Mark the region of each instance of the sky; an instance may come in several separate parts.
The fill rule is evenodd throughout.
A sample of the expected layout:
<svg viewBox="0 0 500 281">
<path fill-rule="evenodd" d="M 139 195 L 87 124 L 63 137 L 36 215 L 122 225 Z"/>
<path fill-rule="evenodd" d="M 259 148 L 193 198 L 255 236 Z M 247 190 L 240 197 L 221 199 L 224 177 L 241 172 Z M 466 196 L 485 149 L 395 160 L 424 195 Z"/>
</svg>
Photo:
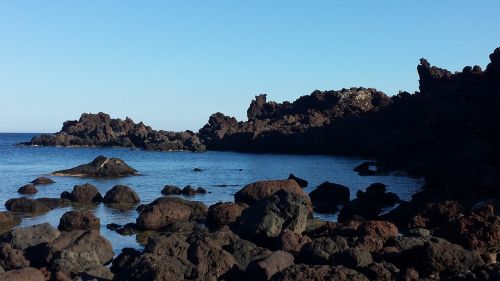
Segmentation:
<svg viewBox="0 0 500 281">
<path fill-rule="evenodd" d="M 432 64 L 458 72 L 466 65 L 479 65 L 484 68 L 489 61 L 488 55 L 500 44 L 500 1 L 477 1 L 461 0 L 439 1 L 246 1 L 162 1 L 92 0 L 80 1 L 0 0 L 0 132 L 58 132 L 64 121 L 78 119 L 81 113 L 105 112 L 116 118 L 130 117 L 137 122 L 142 121 L 156 129 L 196 131 L 204 125 L 212 113 L 220 112 L 246 121 L 246 111 L 253 96 L 265 93 L 273 102 L 292 101 L 315 90 L 333 90 L 358 86 L 373 87 L 392 96 L 402 89 L 411 92 L 418 90 L 417 64 L 423 56 Z"/>
</svg>

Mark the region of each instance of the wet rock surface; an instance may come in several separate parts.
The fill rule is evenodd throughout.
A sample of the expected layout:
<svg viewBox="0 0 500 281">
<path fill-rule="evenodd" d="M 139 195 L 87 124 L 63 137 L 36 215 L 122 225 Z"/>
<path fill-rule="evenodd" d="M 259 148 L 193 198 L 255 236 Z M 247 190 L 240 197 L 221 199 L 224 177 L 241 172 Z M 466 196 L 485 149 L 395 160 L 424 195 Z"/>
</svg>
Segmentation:
<svg viewBox="0 0 500 281">
<path fill-rule="evenodd" d="M 99 178 L 114 177 L 118 177 L 134 175 L 138 172 L 137 171 L 124 162 L 122 159 L 116 158 L 110 158 L 103 156 L 97 156 L 92 162 L 85 164 L 80 165 L 69 169 L 56 171 L 52 173 L 53 175 L 60 176 L 92 177 Z"/>
</svg>

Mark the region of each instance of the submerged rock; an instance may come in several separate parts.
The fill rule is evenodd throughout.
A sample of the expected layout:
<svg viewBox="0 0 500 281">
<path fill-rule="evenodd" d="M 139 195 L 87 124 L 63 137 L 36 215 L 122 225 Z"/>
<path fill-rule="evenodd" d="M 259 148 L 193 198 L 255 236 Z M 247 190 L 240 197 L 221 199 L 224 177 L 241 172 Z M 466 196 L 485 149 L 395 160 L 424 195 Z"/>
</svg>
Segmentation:
<svg viewBox="0 0 500 281">
<path fill-rule="evenodd" d="M 31 182 L 32 184 L 37 185 L 43 185 L 55 183 L 52 179 L 45 177 L 41 176 L 43 177 L 39 177 L 32 181 Z"/>
<path fill-rule="evenodd" d="M 138 172 L 129 166 L 122 160 L 118 158 L 110 158 L 103 156 L 97 156 L 92 162 L 85 164 L 80 165 L 69 169 L 56 171 L 51 174 L 58 176 L 66 176 L 89 177 L 94 177 L 98 178 L 105 177 L 120 177 L 125 176 L 134 175 Z"/>
</svg>

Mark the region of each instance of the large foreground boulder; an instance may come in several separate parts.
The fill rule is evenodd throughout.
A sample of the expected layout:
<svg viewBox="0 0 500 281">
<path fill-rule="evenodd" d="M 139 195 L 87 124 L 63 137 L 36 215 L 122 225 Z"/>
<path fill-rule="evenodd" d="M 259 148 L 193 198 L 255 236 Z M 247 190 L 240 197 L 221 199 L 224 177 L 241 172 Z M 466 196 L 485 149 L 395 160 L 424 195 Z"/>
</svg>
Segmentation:
<svg viewBox="0 0 500 281">
<path fill-rule="evenodd" d="M 17 227 L 2 236 L 2 241 L 10 244 L 13 248 L 18 249 L 24 250 L 30 247 L 43 243 L 48 243 L 54 240 L 59 237 L 60 233 L 57 229 L 53 228 L 49 223 L 45 223 L 26 227 Z"/>
<path fill-rule="evenodd" d="M 24 268 L 16 270 L 11 270 L 6 272 L 2 274 L 0 274 L 0 281 L 18 281 L 16 280 L 23 281 L 46 281 L 45 275 L 39 270 L 35 268 L 27 267 L 28 268 Z"/>
<path fill-rule="evenodd" d="M 159 230 L 177 222 L 182 222 L 202 220 L 205 219 L 207 212 L 207 208 L 204 204 L 200 202 L 184 200 L 184 199 L 176 197 L 163 197 L 155 200 L 151 203 L 145 206 L 136 221 L 136 224 L 139 229 L 146 230 Z"/>
<path fill-rule="evenodd" d="M 242 214 L 240 219 L 241 223 L 238 232 L 241 236 L 256 241 L 265 241 L 279 236 L 285 230 L 290 230 L 296 233 L 300 234 L 305 231 L 308 213 L 308 205 L 305 197 L 298 194 L 280 190 L 270 197 L 264 199 L 246 209 Z"/>
<path fill-rule="evenodd" d="M 66 176 L 89 177 L 94 177 L 98 178 L 105 177 L 119 177 L 133 175 L 137 173 L 137 171 L 124 162 L 122 159 L 116 158 L 110 158 L 103 156 L 99 156 L 92 161 L 92 162 L 85 164 L 80 165 L 69 169 L 56 171 L 51 174 L 58 176 Z"/>
</svg>

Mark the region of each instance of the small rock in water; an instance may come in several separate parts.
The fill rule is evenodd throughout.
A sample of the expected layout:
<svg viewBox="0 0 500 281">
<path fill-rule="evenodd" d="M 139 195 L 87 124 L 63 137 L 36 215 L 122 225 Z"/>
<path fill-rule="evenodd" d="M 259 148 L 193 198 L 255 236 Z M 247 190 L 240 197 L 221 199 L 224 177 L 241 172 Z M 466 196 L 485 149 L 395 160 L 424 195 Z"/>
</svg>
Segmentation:
<svg viewBox="0 0 500 281">
<path fill-rule="evenodd" d="M 34 180 L 30 182 L 33 184 L 36 185 L 42 185 L 55 183 L 52 179 L 45 177 L 39 177 Z"/>
<path fill-rule="evenodd" d="M 169 185 L 165 185 L 161 192 L 162 194 L 167 195 L 177 195 L 181 194 L 182 189 L 176 186 Z"/>
<path fill-rule="evenodd" d="M 80 165 L 69 169 L 56 171 L 52 173 L 53 175 L 60 176 L 92 177 L 100 178 L 105 177 L 118 177 L 134 175 L 138 172 L 127 164 L 121 159 L 117 158 L 110 158 L 103 156 L 97 156 L 92 162 L 85 164 Z"/>
<path fill-rule="evenodd" d="M 185 187 L 184 187 L 181 192 L 181 194 L 188 196 L 192 196 L 196 195 L 196 190 L 189 185 Z"/>
<path fill-rule="evenodd" d="M 207 190 L 203 189 L 205 188 L 199 187 L 196 189 L 196 193 L 201 194 L 206 194 L 207 192 Z"/>
<path fill-rule="evenodd" d="M 194 167 L 193 172 L 201 172 L 204 171 L 200 168 L 195 168 Z"/>
<path fill-rule="evenodd" d="M 38 192 L 38 191 L 35 185 L 31 184 L 28 184 L 23 186 L 18 189 L 18 193 L 23 194 L 34 194 Z"/>
</svg>

